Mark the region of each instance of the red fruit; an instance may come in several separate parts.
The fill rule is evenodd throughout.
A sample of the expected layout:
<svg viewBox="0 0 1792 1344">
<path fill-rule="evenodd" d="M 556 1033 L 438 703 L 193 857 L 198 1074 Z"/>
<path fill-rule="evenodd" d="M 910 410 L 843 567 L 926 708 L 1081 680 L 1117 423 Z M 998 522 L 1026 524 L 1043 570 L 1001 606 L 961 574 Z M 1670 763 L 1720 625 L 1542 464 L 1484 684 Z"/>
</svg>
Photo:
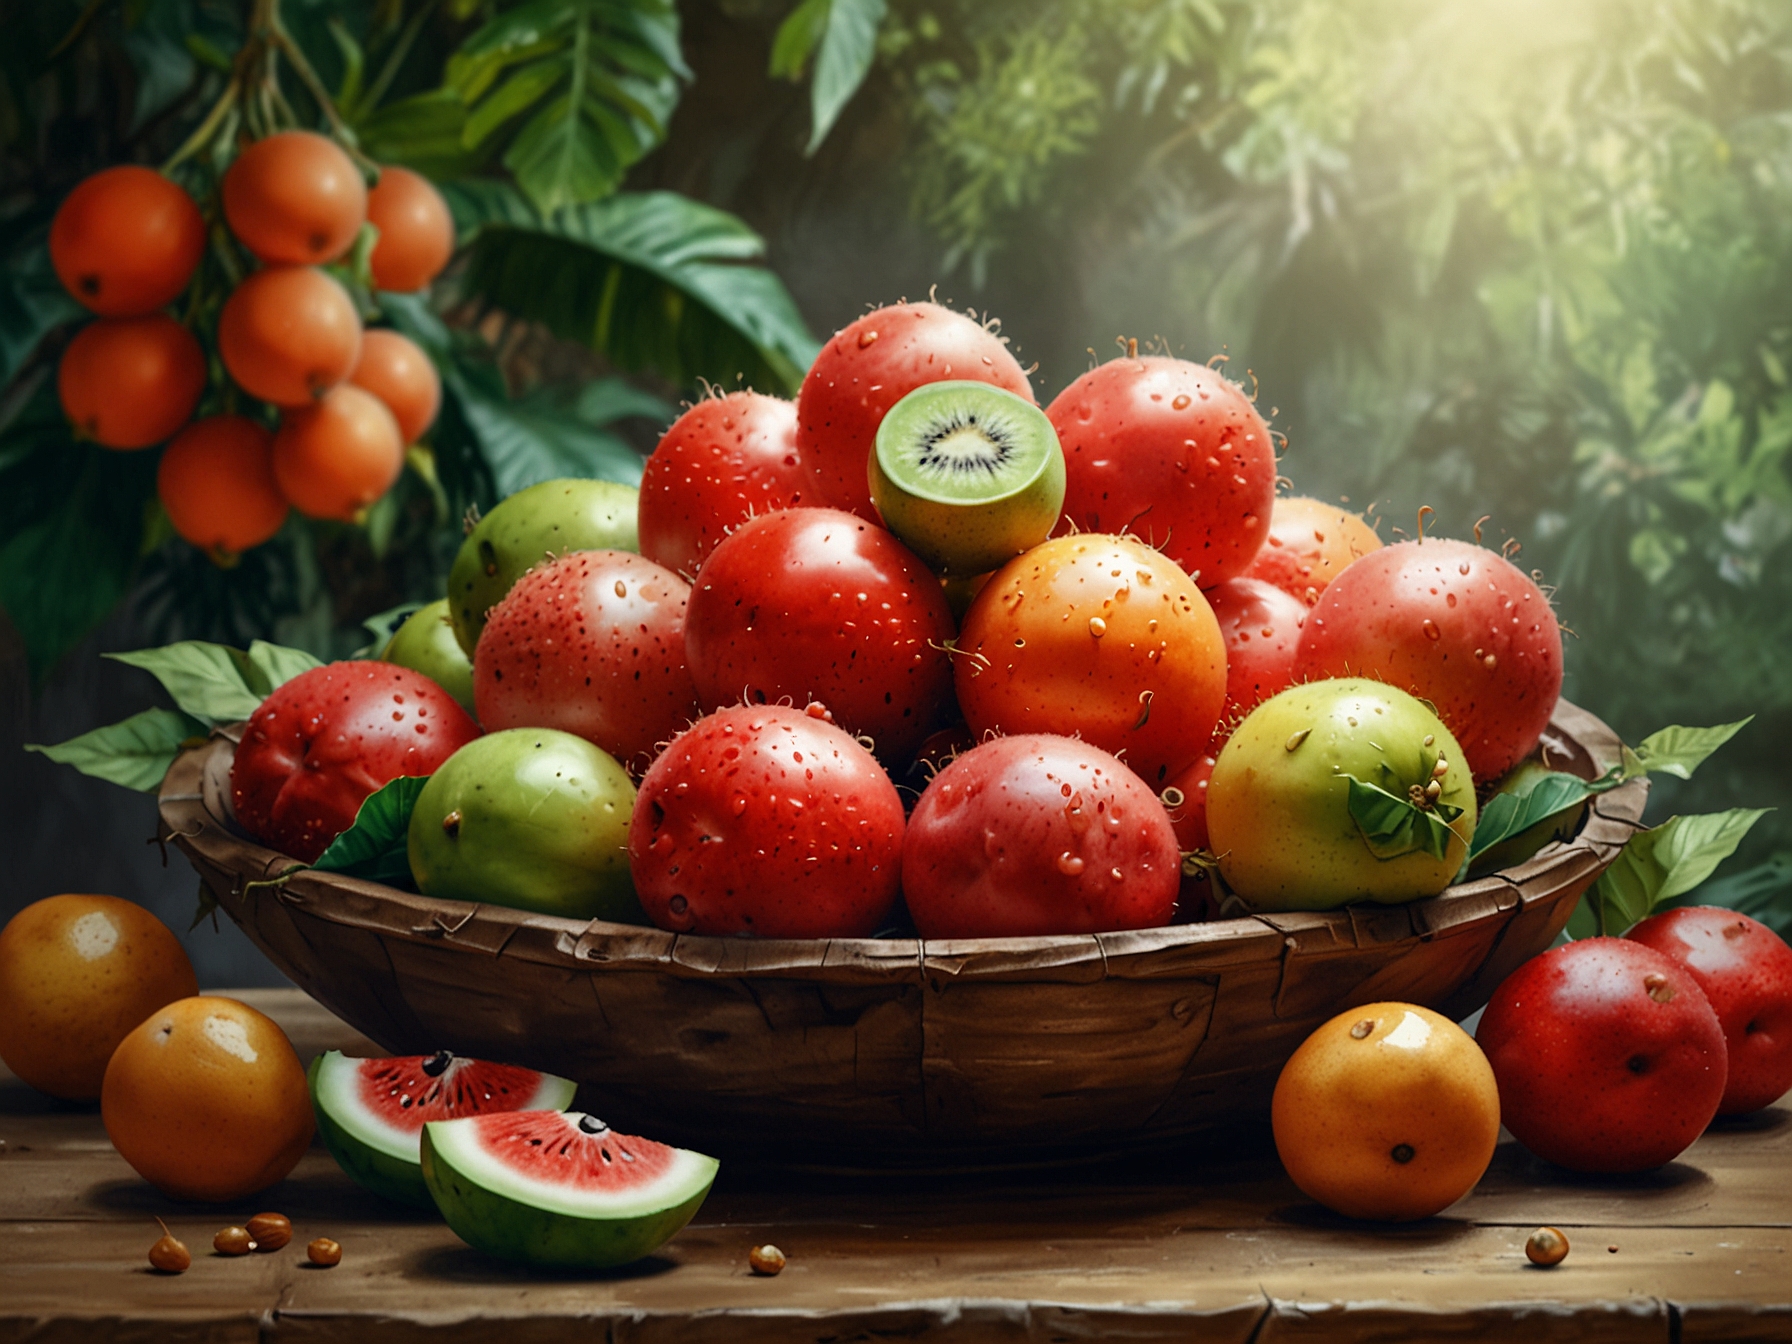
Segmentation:
<svg viewBox="0 0 1792 1344">
<path fill-rule="evenodd" d="M 1549 602 L 1534 582 L 1501 556 L 1475 544 L 1442 538 L 1391 545 L 1352 562 L 1326 589 L 1308 615 L 1294 669 L 1295 681 L 1361 675 L 1392 684 L 1432 703 L 1463 749 L 1476 781 L 1496 779 L 1532 751 L 1548 723 L 1559 694 L 1563 672 L 1561 634 Z"/>
<path fill-rule="evenodd" d="M 162 314 L 139 317 L 99 319 L 83 328 L 65 349 L 58 370 L 58 390 L 64 412 L 79 431 L 110 449 L 139 449 L 168 439 L 188 421 L 206 387 L 207 373 L 204 353 L 191 331 Z"/>
<path fill-rule="evenodd" d="M 396 419 L 403 443 L 414 444 L 433 423 L 440 408 L 441 382 L 435 366 L 417 345 L 399 333 L 381 328 L 364 332 L 357 364 L 348 381 L 370 392 L 383 401 Z"/>
<path fill-rule="evenodd" d="M 1205 592 L 1226 643 L 1227 690 L 1222 724 L 1234 724 L 1258 704 L 1294 683 L 1294 661 L 1308 608 L 1285 591 L 1259 580 L 1238 577 L 1210 588 Z"/>
<path fill-rule="evenodd" d="M 813 485 L 813 502 L 850 511 L 869 521 L 877 518 L 869 493 L 868 466 L 878 426 L 891 406 L 919 385 L 950 379 L 990 382 L 1031 401 L 1035 399 L 1026 375 L 1002 339 L 974 320 L 933 303 L 904 303 L 876 310 L 841 329 L 821 350 L 804 380 L 798 399 L 797 451 Z"/>
<path fill-rule="evenodd" d="M 376 396 L 354 385 L 331 389 L 313 406 L 286 412 L 273 445 L 273 469 L 282 494 L 301 512 L 310 517 L 353 521 L 392 486 L 404 469 L 404 444 L 395 417 Z"/>
<path fill-rule="evenodd" d="M 1170 778 L 1159 793 L 1174 828 L 1180 849 L 1186 851 L 1210 849 L 1206 815 L 1208 789 L 1216 762 L 1218 748 L 1216 744 L 1215 755 L 1204 756 Z"/>
<path fill-rule="evenodd" d="M 427 285 L 444 268 L 453 253 L 455 237 L 452 217 L 442 196 L 425 177 L 402 167 L 383 167 L 379 180 L 367 195 L 366 217 L 380 232 L 370 257 L 370 267 L 375 288 L 392 292 L 413 292 Z"/>
<path fill-rule="evenodd" d="M 460 747 L 480 735 L 478 727 L 448 693 L 420 673 L 388 663 L 348 660 L 308 670 L 274 690 L 249 719 L 232 766 L 232 797 L 237 819 L 254 837 L 280 852 L 305 862 L 314 862 L 335 836 L 353 824 L 360 805 L 369 795 L 398 776 L 429 776 Z"/>
<path fill-rule="evenodd" d="M 348 378 L 358 361 L 363 337 L 360 317 L 344 287 L 324 272 L 311 267 L 272 267 L 244 278 L 226 301 L 219 318 L 218 341 L 221 360 L 237 384 L 250 394 L 283 407 L 308 406 Z"/>
<path fill-rule="evenodd" d="M 647 462 L 640 489 L 638 524 L 641 553 L 672 571 L 692 576 L 728 532 L 750 517 L 799 505 L 809 491 L 808 478 L 796 451 L 797 410 L 793 403 L 746 390 L 699 401 L 670 426 Z"/>
<path fill-rule="evenodd" d="M 1207 589 L 1244 572 L 1268 533 L 1276 479 L 1275 450 L 1267 427 L 1243 390 L 1209 367 L 1165 356 L 1119 358 L 1087 372 L 1064 389 L 1047 410 L 1065 452 L 1067 483 L 1062 516 L 1054 536 L 1079 531 L 1133 534 L 1164 552 Z"/>
<path fill-rule="evenodd" d="M 743 523 L 709 555 L 691 595 L 685 630 L 686 652 L 700 699 L 709 708 L 734 704 L 820 701 L 847 732 L 869 736 L 884 761 L 906 764 L 923 738 L 942 721 L 953 694 L 948 649 L 954 626 L 939 583 L 922 562 L 882 528 L 837 510 L 801 508 L 770 513 Z"/>
<path fill-rule="evenodd" d="M 1382 541 L 1360 515 L 1313 498 L 1292 496 L 1275 500 L 1268 535 L 1244 575 L 1265 581 L 1311 605 L 1338 574 L 1354 560 L 1382 547 Z"/>
<path fill-rule="evenodd" d="M 679 932 L 797 938 L 869 936 L 888 918 L 897 896 L 904 820 L 900 797 L 877 761 L 849 735 L 822 719 L 820 705 L 805 710 L 768 705 L 733 707 L 705 717 L 671 743 L 642 778 L 629 833 L 630 866 L 639 900 L 657 926 Z"/>
<path fill-rule="evenodd" d="M 978 594 L 961 627 L 953 670 L 959 704 L 973 732 L 1072 734 L 1118 756 L 1155 789 L 1206 752 L 1224 703 L 1226 686 L 1225 645 L 1211 608 L 1191 578 L 1166 556 L 1131 538 L 1094 534 L 1050 539 L 1005 565 Z"/>
<path fill-rule="evenodd" d="M 272 465 L 272 435 L 263 426 L 243 416 L 214 416 L 192 423 L 164 450 L 157 472 L 157 492 L 176 532 L 192 544 L 214 555 L 236 554 L 268 540 L 279 531 L 290 509 L 275 480 Z"/>
<path fill-rule="evenodd" d="M 171 302 L 185 289 L 205 250 L 205 226 L 197 206 L 179 185 L 149 168 L 125 164 L 98 172 L 79 183 L 60 205 L 50 228 L 49 246 L 53 268 L 66 290 L 88 309 L 104 317 L 144 316 Z"/>
<path fill-rule="evenodd" d="M 1498 1081 L 1502 1121 L 1527 1148 L 1547 1160 L 1580 1172 L 1635 1172 L 1668 1163 L 1693 1143 L 1715 1115 L 1726 1084 L 1724 1031 L 1689 969 L 1639 943 L 1616 938 L 1595 938 L 1568 943 L 1524 964 L 1497 988 L 1475 1032 Z"/>
<path fill-rule="evenodd" d="M 1140 778 L 1109 754 L 1078 740 L 1051 734 L 996 738 L 957 757 L 928 784 L 911 817 L 902 850 L 902 886 L 911 916 L 922 937 L 939 938 L 1081 934 L 1167 925 L 1174 913 L 1181 874 L 1176 837 L 1163 805 Z"/>
<path fill-rule="evenodd" d="M 264 264 L 321 264 L 336 260 L 352 247 L 368 212 L 368 194 L 362 174 L 344 150 L 323 135 L 305 131 L 286 131 L 256 141 L 243 150 L 224 175 L 221 200 L 231 232 Z"/>
<path fill-rule="evenodd" d="M 1682 964 L 1698 983 L 1719 1019 L 1727 1043 L 1728 1074 L 1718 1115 L 1744 1114 L 1766 1107 L 1792 1088 L 1792 949 L 1773 930 L 1744 914 L 1717 907 L 1684 907 L 1657 914 L 1632 927 L 1624 937 L 1646 945 Z"/>
<path fill-rule="evenodd" d="M 639 555 L 615 550 L 580 551 L 530 569 L 489 613 L 474 656 L 474 691 L 478 718 L 488 731 L 519 727 L 551 727 L 586 738 L 635 773 L 645 770 L 657 750 L 702 713 L 685 657 L 684 626 L 690 587 L 682 579 Z"/>
</svg>

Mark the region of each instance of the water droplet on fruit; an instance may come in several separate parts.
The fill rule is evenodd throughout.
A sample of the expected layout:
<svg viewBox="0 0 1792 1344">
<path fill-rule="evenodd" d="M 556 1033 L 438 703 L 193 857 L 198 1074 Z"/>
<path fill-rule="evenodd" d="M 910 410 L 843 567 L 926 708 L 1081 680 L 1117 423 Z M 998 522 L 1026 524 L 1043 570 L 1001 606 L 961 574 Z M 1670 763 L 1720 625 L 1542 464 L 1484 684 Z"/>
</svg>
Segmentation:
<svg viewBox="0 0 1792 1344">
<path fill-rule="evenodd" d="M 628 594 L 624 580 L 619 579 L 614 582 L 614 590 L 618 598 L 626 598 Z"/>
<path fill-rule="evenodd" d="M 1307 738 L 1312 730 L 1308 727 L 1297 731 L 1290 736 L 1285 743 L 1285 751 L 1294 752 Z"/>
<path fill-rule="evenodd" d="M 859 348 L 864 349 L 876 342 L 879 337 L 877 330 L 870 330 L 861 332 L 858 338 L 858 344 Z"/>
<path fill-rule="evenodd" d="M 1172 408 L 1179 411 L 1185 409 L 1191 404 L 1192 400 L 1187 393 L 1177 395 L 1172 402 Z"/>
<path fill-rule="evenodd" d="M 1492 670 L 1497 666 L 1497 658 L 1495 654 L 1488 653 L 1483 660 L 1484 665 L 1487 669 Z"/>
<path fill-rule="evenodd" d="M 747 809 L 748 801 L 744 795 L 737 795 L 732 799 L 731 808 L 733 813 L 736 817 L 743 815 Z"/>
<path fill-rule="evenodd" d="M 1676 997 L 1676 991 L 1665 975 L 1659 972 L 1653 972 L 1646 976 L 1643 983 L 1650 998 L 1657 1003 L 1665 1004 L 1671 1002 Z"/>
<path fill-rule="evenodd" d="M 1088 625 L 1091 636 L 1098 639 L 1104 636 L 1107 631 L 1107 624 L 1100 616 L 1090 618 Z"/>
<path fill-rule="evenodd" d="M 1068 876 L 1076 876 L 1082 873 L 1086 864 L 1082 858 L 1067 850 L 1061 853 L 1056 860 L 1056 865 L 1059 871 Z"/>
<path fill-rule="evenodd" d="M 1438 641 L 1441 637 L 1441 632 L 1434 622 L 1427 618 L 1422 623 L 1422 629 L 1426 638 L 1431 641 Z"/>
<path fill-rule="evenodd" d="M 1468 562 L 1464 561 L 1459 564 L 1459 573 L 1465 576 L 1470 573 L 1470 566 Z"/>
</svg>

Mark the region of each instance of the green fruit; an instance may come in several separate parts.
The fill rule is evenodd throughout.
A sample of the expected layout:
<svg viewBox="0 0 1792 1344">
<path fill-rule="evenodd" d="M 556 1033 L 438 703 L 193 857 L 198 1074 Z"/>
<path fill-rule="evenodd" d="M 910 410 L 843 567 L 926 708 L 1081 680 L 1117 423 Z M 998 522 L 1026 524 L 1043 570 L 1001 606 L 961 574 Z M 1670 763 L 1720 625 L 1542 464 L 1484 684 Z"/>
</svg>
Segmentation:
<svg viewBox="0 0 1792 1344">
<path fill-rule="evenodd" d="M 448 581 L 448 597 L 455 635 L 465 653 L 471 659 L 488 610 L 503 598 L 522 575 L 543 560 L 576 551 L 608 549 L 638 551 L 637 516 L 638 491 L 634 487 L 603 481 L 562 478 L 533 485 L 503 500 L 467 534 L 454 561 Z"/>
<path fill-rule="evenodd" d="M 1210 838 L 1223 878 L 1248 906 L 1259 911 L 1330 909 L 1359 900 L 1393 904 L 1437 894 L 1451 883 L 1462 866 L 1476 819 L 1475 789 L 1458 743 L 1424 702 L 1381 682 L 1352 678 L 1317 681 L 1285 690 L 1251 711 L 1217 758 L 1208 791 L 1207 814 Z M 1410 828 L 1394 836 L 1384 829 L 1391 821 Z M 1415 788 L 1425 804 L 1415 808 L 1408 801 Z M 1440 786 L 1433 797 L 1425 793 L 1434 780 Z"/>
<path fill-rule="evenodd" d="M 890 530 L 939 573 L 969 576 L 989 572 L 1048 538 L 1058 519 L 1065 492 L 1065 461 L 1055 430 L 1043 411 L 1020 396 L 982 382 L 946 381 L 921 385 L 892 406 L 878 428 L 868 471 L 872 499 Z"/>
<path fill-rule="evenodd" d="M 633 892 L 626 846 L 636 787 L 614 758 L 578 736 L 550 729 L 524 728 L 486 734 L 457 751 L 432 776 L 419 794 L 407 834 L 410 868 L 420 891 L 429 896 L 502 905 L 575 918 L 647 923 Z"/>
<path fill-rule="evenodd" d="M 459 643 L 452 625 L 446 598 L 426 605 L 408 617 L 394 634 L 380 655 L 381 660 L 412 669 L 430 678 L 443 688 L 471 715 L 475 715 L 472 664 Z"/>
</svg>

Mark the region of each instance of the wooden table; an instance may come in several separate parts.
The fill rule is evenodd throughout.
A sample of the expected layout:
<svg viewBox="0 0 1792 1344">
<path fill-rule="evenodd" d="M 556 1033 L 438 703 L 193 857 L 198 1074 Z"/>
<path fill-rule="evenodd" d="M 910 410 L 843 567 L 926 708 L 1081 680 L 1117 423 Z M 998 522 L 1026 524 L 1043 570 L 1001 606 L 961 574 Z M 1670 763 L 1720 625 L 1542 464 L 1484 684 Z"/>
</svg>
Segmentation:
<svg viewBox="0 0 1792 1344">
<path fill-rule="evenodd" d="M 1681 1161 L 1643 1178 L 1578 1180 L 1538 1163 L 1508 1140 L 1478 1190 L 1439 1219 L 1395 1229 L 1350 1224 L 1304 1200 L 1258 1135 L 1237 1151 L 1192 1152 L 1186 1165 L 964 1180 L 803 1176 L 727 1167 L 696 1221 L 658 1256 L 627 1271 L 583 1277 L 506 1267 L 467 1248 L 439 1221 L 389 1208 L 349 1183 L 319 1146 L 277 1190 L 235 1208 L 212 1210 L 170 1204 L 138 1179 L 109 1147 L 95 1108 L 56 1107 L 0 1071 L 0 1341 L 475 1341 L 496 1344 L 575 1339 L 621 1344 L 784 1341 L 967 1340 L 1004 1342 L 1335 1339 L 1792 1340 L 1792 1107 L 1708 1133 Z M 304 1058 L 324 1048 L 379 1052 L 296 990 L 240 994 L 282 1022 Z M 296 1243 L 276 1253 L 231 1261 L 209 1253 L 213 1231 L 267 1207 L 293 1217 Z M 197 1256 L 185 1276 L 156 1276 L 143 1257 L 159 1233 L 151 1215 L 161 1215 Z M 1521 1245 L 1541 1222 L 1564 1228 L 1574 1250 L 1556 1270 L 1530 1268 Z M 748 1247 L 771 1240 L 791 1257 L 779 1278 L 754 1278 L 745 1266 Z M 343 1264 L 322 1271 L 304 1264 L 303 1243 L 321 1234 L 343 1243 Z"/>
</svg>

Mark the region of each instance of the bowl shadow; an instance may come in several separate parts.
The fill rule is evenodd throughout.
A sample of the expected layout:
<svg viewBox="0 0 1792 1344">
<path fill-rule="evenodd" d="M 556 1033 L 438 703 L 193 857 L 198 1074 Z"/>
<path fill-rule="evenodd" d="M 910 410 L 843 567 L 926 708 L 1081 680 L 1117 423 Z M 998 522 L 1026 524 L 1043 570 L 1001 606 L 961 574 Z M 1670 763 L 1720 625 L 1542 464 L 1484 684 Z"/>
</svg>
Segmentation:
<svg viewBox="0 0 1792 1344">
<path fill-rule="evenodd" d="M 439 1246 L 420 1251 L 408 1260 L 405 1274 L 425 1279 L 436 1278 L 457 1282 L 499 1286 L 525 1284 L 624 1282 L 654 1278 L 679 1268 L 679 1262 L 665 1255 L 651 1255 L 628 1265 L 607 1269 L 586 1270 L 529 1266 L 505 1261 L 466 1246 Z"/>
</svg>

